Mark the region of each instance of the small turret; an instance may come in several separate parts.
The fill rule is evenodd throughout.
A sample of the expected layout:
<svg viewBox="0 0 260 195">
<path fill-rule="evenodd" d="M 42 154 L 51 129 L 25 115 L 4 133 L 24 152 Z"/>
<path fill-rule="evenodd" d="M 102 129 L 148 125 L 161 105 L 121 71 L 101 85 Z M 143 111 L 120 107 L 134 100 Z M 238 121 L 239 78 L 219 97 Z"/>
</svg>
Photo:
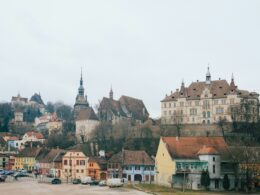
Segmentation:
<svg viewBox="0 0 260 195">
<path fill-rule="evenodd" d="M 109 98 L 113 100 L 113 94 L 112 85 L 109 93 Z"/>
<path fill-rule="evenodd" d="M 206 84 L 211 84 L 211 78 L 210 69 L 209 66 L 206 74 Z"/>
</svg>

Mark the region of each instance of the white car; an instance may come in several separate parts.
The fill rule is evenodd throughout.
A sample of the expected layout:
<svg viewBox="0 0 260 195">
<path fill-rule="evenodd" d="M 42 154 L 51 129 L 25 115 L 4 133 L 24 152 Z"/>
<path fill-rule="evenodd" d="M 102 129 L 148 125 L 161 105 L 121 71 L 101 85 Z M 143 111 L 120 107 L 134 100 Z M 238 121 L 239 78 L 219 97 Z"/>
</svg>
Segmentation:
<svg viewBox="0 0 260 195">
<path fill-rule="evenodd" d="M 81 184 L 87 185 L 88 184 L 92 184 L 93 182 L 92 178 L 88 176 L 85 177 L 81 179 Z"/>
<path fill-rule="evenodd" d="M 107 186 L 112 187 L 122 187 L 123 185 L 122 179 L 118 178 L 110 178 L 112 179 L 108 179 L 107 182 Z"/>
</svg>

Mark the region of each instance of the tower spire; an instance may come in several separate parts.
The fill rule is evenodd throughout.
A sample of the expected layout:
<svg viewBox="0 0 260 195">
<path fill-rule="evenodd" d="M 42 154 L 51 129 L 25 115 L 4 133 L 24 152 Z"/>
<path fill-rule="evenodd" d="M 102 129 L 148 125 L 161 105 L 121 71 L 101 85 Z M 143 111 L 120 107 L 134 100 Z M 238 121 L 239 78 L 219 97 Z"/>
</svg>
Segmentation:
<svg viewBox="0 0 260 195">
<path fill-rule="evenodd" d="M 113 99 L 113 95 L 112 84 L 110 90 L 109 94 L 109 98 L 112 99 Z"/>
<path fill-rule="evenodd" d="M 206 84 L 210 84 L 211 82 L 211 76 L 210 72 L 209 63 L 208 66 L 206 76 Z"/>
</svg>

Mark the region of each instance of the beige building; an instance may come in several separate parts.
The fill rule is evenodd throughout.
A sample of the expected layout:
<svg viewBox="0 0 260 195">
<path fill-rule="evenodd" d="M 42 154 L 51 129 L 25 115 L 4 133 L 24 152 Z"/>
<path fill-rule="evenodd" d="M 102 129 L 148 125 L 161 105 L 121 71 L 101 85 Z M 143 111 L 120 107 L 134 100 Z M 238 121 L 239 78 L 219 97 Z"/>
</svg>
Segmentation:
<svg viewBox="0 0 260 195">
<path fill-rule="evenodd" d="M 94 111 L 91 107 L 89 107 L 80 111 L 78 116 L 76 120 L 76 136 L 78 141 L 81 142 L 89 140 L 93 131 L 97 126 L 99 123 L 99 121 Z"/>
<path fill-rule="evenodd" d="M 61 178 L 64 179 L 68 180 L 68 181 L 76 178 L 79 179 L 81 179 L 87 176 L 87 170 L 88 158 L 82 151 L 80 147 L 80 145 L 78 145 L 66 152 L 62 159 L 62 169 Z"/>
<path fill-rule="evenodd" d="M 259 94 L 256 93 L 238 89 L 235 83 L 233 75 L 230 84 L 225 80 L 211 80 L 211 75 L 208 68 L 206 76 L 206 80 L 201 82 L 202 81 L 193 82 L 186 88 L 183 81 L 181 87 L 167 96 L 161 101 L 161 116 L 162 124 L 209 124 L 216 123 L 221 120 L 226 120 L 227 122 L 248 120 L 257 122 L 259 114 Z"/>
</svg>

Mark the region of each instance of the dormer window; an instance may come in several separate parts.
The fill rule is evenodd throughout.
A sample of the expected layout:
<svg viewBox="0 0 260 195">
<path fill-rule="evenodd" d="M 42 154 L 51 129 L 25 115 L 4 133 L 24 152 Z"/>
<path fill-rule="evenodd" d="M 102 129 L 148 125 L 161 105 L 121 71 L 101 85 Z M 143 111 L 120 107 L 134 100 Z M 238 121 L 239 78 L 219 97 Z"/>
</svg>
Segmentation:
<svg viewBox="0 0 260 195">
<path fill-rule="evenodd" d="M 220 86 L 218 87 L 221 89 L 224 87 Z"/>
<path fill-rule="evenodd" d="M 195 91 L 196 91 L 196 88 L 192 89 Z"/>
</svg>

